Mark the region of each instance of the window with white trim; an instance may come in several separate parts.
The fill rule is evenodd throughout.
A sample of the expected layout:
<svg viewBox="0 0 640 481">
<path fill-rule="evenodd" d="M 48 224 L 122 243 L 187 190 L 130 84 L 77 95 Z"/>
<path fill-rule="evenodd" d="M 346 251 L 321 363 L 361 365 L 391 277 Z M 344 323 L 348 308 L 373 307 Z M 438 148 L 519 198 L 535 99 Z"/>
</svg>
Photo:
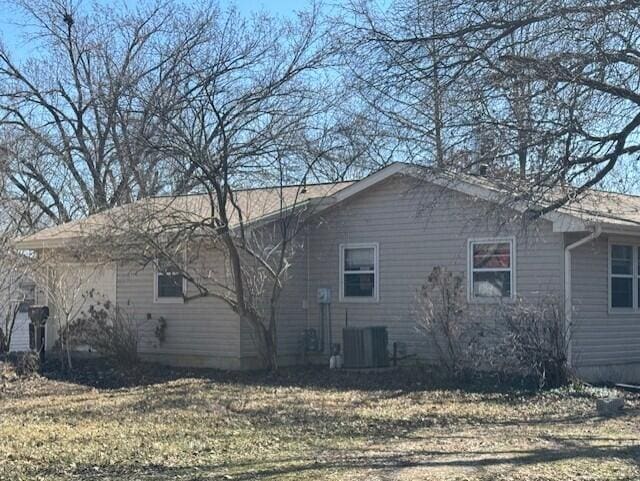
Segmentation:
<svg viewBox="0 0 640 481">
<path fill-rule="evenodd" d="M 154 298 L 156 302 L 183 302 L 185 290 L 185 279 L 179 266 L 172 260 L 166 257 L 161 257 L 156 260 L 155 267 L 155 275 Z"/>
<path fill-rule="evenodd" d="M 22 280 L 19 284 L 19 306 L 18 308 L 19 312 L 24 313 L 28 312 L 29 307 L 35 304 L 36 292 L 36 286 L 34 282 L 29 280 Z"/>
<path fill-rule="evenodd" d="M 378 244 L 370 243 L 372 244 L 346 244 L 340 246 L 340 299 L 344 301 L 376 301 L 378 298 Z"/>
<path fill-rule="evenodd" d="M 501 239 L 469 240 L 469 298 L 474 299 L 492 299 L 511 298 L 515 295 L 514 288 L 514 241 L 511 237 Z"/>
<path fill-rule="evenodd" d="M 610 305 L 611 309 L 633 309 L 637 301 L 634 301 L 634 279 L 638 274 L 637 263 L 634 259 L 636 249 L 632 245 L 611 244 L 609 250 L 609 277 Z"/>
</svg>

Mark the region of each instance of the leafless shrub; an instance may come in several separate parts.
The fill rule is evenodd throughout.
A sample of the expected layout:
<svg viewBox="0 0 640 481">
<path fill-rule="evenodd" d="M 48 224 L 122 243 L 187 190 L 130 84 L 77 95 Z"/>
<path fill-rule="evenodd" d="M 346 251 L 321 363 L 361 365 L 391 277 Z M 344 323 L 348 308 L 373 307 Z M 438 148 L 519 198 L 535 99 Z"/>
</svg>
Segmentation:
<svg viewBox="0 0 640 481">
<path fill-rule="evenodd" d="M 502 306 L 500 317 L 504 324 L 503 332 L 492 353 L 494 364 L 501 363 L 503 369 L 507 368 L 513 373 L 535 377 L 539 387 L 556 387 L 567 383 L 570 374 L 567 362 L 569 335 L 562 307 L 555 297 L 545 297 L 537 302 L 527 302 L 520 299 L 512 304 Z"/>
<path fill-rule="evenodd" d="M 5 308 L 5 312 L 2 317 L 2 324 L 0 327 L 0 353 L 4 354 L 10 352 L 12 334 L 16 323 L 17 316 L 19 312 L 19 304 L 15 303 Z"/>
<path fill-rule="evenodd" d="M 22 353 L 18 353 L 14 361 L 14 366 L 16 374 L 20 376 L 29 376 L 36 373 L 39 369 L 40 365 L 40 360 L 38 354 L 34 352 L 24 352 Z"/>
<path fill-rule="evenodd" d="M 71 353 L 73 349 L 71 339 L 74 335 L 73 330 L 73 321 L 80 316 L 91 292 L 88 288 L 93 276 L 105 267 L 101 264 L 94 264 L 92 260 L 93 253 L 89 251 L 73 253 L 69 250 L 62 250 L 40 251 L 38 256 L 30 259 L 29 272 L 29 278 L 33 279 L 37 285 L 41 286 L 51 312 L 46 324 L 54 326 L 56 337 L 54 350 L 58 352 L 61 366 L 65 369 L 73 369 Z"/>
<path fill-rule="evenodd" d="M 90 305 L 87 311 L 83 311 L 80 316 L 69 324 L 69 343 L 74 347 L 88 346 L 97 352 L 125 364 L 130 364 L 138 361 L 138 335 L 137 324 L 126 311 L 108 300 L 104 300 Z M 95 293 L 91 292 L 89 296 L 94 297 Z"/>
<path fill-rule="evenodd" d="M 438 266 L 432 270 L 425 283 L 419 290 L 416 299 L 416 314 L 418 327 L 420 331 L 432 339 L 439 353 L 439 359 L 449 372 L 457 375 L 465 365 L 465 346 L 471 333 L 464 318 L 467 305 L 464 293 L 462 277 Z"/>
</svg>

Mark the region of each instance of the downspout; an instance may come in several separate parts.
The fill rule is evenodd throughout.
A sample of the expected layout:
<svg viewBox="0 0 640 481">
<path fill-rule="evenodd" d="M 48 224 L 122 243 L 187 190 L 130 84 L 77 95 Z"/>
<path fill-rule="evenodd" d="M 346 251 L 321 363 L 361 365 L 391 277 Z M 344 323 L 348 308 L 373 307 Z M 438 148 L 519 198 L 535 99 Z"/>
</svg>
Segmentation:
<svg viewBox="0 0 640 481">
<path fill-rule="evenodd" d="M 582 245 L 597 239 L 602 233 L 602 227 L 598 223 L 592 233 L 565 247 L 564 252 L 564 282 L 565 298 L 564 302 L 565 316 L 565 333 L 567 337 L 567 363 L 568 367 L 572 367 L 572 332 L 571 334 L 573 308 L 572 297 L 572 250 Z"/>
</svg>

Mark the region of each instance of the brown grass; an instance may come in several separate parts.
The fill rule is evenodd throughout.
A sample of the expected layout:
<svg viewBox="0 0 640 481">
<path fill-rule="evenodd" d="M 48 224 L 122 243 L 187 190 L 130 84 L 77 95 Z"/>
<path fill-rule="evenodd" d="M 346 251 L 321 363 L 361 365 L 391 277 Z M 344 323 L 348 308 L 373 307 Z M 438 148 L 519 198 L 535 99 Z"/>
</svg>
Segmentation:
<svg viewBox="0 0 640 481">
<path fill-rule="evenodd" d="M 0 479 L 193 480 L 365 480 L 531 480 L 615 480 L 640 478 L 640 398 L 628 394 L 626 414 L 613 418 L 600 418 L 594 412 L 595 397 L 612 394 L 608 390 L 570 389 L 539 393 L 492 390 L 463 390 L 438 387 L 392 374 L 370 375 L 313 371 L 289 372 L 275 377 L 258 374 L 181 373 L 156 379 L 144 378 L 141 385 L 100 390 L 87 385 L 38 377 L 22 380 L 6 375 L 0 382 Z"/>
</svg>

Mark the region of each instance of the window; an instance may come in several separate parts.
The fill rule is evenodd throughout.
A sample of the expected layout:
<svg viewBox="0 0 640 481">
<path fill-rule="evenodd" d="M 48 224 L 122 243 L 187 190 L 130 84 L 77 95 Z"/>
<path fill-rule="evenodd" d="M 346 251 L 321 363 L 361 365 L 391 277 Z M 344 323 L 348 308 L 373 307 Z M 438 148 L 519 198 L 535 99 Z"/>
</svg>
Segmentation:
<svg viewBox="0 0 640 481">
<path fill-rule="evenodd" d="M 28 312 L 29 307 L 35 304 L 35 283 L 28 281 L 22 281 L 19 285 L 20 297 L 19 312 L 24 313 Z"/>
<path fill-rule="evenodd" d="M 634 249 L 632 246 L 620 245 L 610 245 L 610 294 L 611 300 L 610 304 L 611 308 L 634 308 L 633 292 L 634 276 Z"/>
<path fill-rule="evenodd" d="M 170 259 L 164 257 L 157 259 L 155 269 L 155 287 L 154 291 L 155 297 L 155 302 L 183 302 L 185 290 L 185 280 L 179 267 Z"/>
<path fill-rule="evenodd" d="M 469 240 L 469 299 L 490 299 L 511 298 L 515 295 L 514 282 L 514 239 L 509 238 L 505 239 Z"/>
<path fill-rule="evenodd" d="M 340 299 L 343 301 L 358 301 L 362 302 L 378 300 L 378 244 L 349 244 L 340 246 Z"/>
</svg>

